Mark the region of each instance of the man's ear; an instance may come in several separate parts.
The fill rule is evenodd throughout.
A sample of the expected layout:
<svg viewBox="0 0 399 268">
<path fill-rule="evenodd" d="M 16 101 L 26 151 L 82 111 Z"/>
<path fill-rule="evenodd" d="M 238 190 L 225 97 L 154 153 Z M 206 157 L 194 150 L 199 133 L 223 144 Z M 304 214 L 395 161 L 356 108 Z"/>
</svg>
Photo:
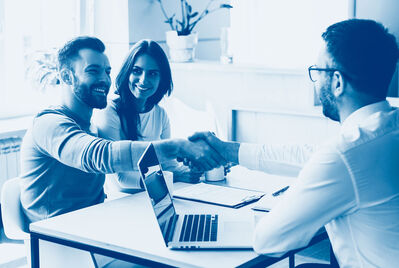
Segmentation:
<svg viewBox="0 0 399 268">
<path fill-rule="evenodd" d="M 72 85 L 73 83 L 73 75 L 71 70 L 65 68 L 61 70 L 60 73 L 61 80 L 66 84 L 68 85 Z"/>
<path fill-rule="evenodd" d="M 344 88 L 345 82 L 342 75 L 339 71 L 335 71 L 333 74 L 332 85 L 332 93 L 333 93 L 335 97 L 337 97 L 341 96 L 344 92 Z"/>
</svg>

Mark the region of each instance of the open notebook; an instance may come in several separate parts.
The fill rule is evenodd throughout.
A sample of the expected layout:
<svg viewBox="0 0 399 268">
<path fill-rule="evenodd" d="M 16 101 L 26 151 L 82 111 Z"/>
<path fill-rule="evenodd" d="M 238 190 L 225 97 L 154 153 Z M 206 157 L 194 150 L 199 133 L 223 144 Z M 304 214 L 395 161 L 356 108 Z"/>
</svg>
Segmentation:
<svg viewBox="0 0 399 268">
<path fill-rule="evenodd" d="M 242 189 L 215 185 L 203 183 L 199 183 L 186 187 L 182 188 L 173 192 L 173 197 L 178 198 L 208 203 L 224 206 L 235 208 L 237 208 L 256 201 L 260 199 L 265 193 L 261 192 Z"/>
</svg>

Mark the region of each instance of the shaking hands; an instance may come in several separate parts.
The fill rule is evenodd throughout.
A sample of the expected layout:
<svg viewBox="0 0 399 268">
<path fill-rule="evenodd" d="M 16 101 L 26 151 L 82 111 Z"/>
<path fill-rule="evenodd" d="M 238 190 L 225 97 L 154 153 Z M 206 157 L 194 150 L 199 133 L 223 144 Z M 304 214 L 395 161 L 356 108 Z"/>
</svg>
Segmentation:
<svg viewBox="0 0 399 268">
<path fill-rule="evenodd" d="M 231 142 L 225 142 L 216 137 L 212 132 L 198 132 L 190 136 L 186 144 L 181 147 L 181 153 L 178 158 L 178 160 L 183 160 L 184 164 L 190 166 L 191 168 L 206 171 L 221 166 L 230 166 L 238 163 L 238 157 L 239 143 Z"/>
<path fill-rule="evenodd" d="M 192 140 L 185 140 L 181 144 L 178 156 L 178 161 L 183 161 L 184 164 L 195 170 L 207 171 L 220 166 L 224 166 L 227 162 L 221 155 L 218 151 L 217 151 L 204 140 L 202 139 L 194 139 Z"/>
</svg>

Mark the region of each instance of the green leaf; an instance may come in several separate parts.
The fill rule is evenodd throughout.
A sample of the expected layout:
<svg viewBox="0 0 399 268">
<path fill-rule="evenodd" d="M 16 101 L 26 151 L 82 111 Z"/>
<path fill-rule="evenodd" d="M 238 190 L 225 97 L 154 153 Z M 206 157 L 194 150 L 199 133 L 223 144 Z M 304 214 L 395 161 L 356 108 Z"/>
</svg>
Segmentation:
<svg viewBox="0 0 399 268">
<path fill-rule="evenodd" d="M 221 3 L 220 8 L 226 8 L 230 9 L 234 7 L 228 4 L 222 4 Z"/>
<path fill-rule="evenodd" d="M 200 13 L 197 12 L 195 12 L 190 15 L 188 16 L 191 18 L 192 18 L 198 15 Z"/>
</svg>

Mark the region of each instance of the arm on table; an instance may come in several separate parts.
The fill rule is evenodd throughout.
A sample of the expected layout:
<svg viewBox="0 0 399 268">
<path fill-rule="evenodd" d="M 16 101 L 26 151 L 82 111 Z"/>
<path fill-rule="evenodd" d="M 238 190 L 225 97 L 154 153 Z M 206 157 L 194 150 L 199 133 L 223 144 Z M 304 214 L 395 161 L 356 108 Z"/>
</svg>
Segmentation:
<svg viewBox="0 0 399 268">
<path fill-rule="evenodd" d="M 299 177 L 296 181 L 286 192 L 281 199 L 272 210 L 263 217 L 257 224 L 254 236 L 254 248 L 257 253 L 277 257 L 281 256 L 286 252 L 301 247 L 306 246 L 318 230 L 326 224 L 337 217 L 349 213 L 356 208 L 355 190 L 349 173 L 339 154 L 332 151 L 325 151 L 316 153 L 300 173 Z"/>
</svg>

